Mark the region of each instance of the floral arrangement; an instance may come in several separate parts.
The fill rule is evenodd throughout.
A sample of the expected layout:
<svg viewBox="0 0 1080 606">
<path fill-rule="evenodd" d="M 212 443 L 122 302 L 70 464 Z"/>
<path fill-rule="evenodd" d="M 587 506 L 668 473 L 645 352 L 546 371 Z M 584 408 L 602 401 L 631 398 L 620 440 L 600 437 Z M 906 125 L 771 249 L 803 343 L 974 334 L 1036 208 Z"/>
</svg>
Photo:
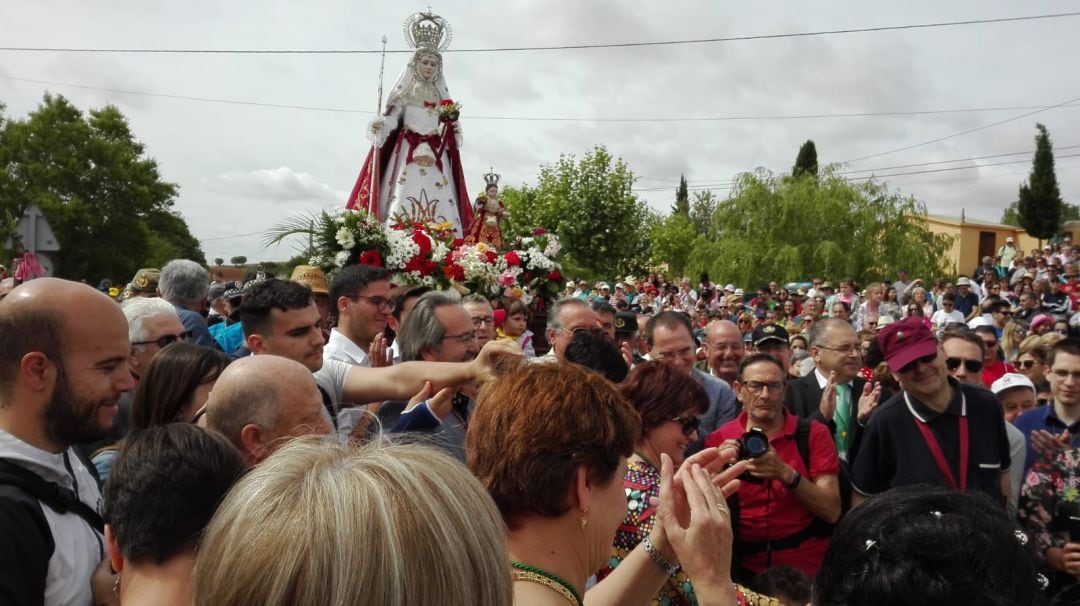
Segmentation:
<svg viewBox="0 0 1080 606">
<path fill-rule="evenodd" d="M 452 122 L 457 121 L 460 115 L 461 105 L 455 102 L 451 99 L 442 99 L 439 103 L 436 109 L 441 122 Z"/>
<path fill-rule="evenodd" d="M 323 211 L 313 219 L 308 230 L 316 253 L 310 259 L 310 264 L 321 267 L 329 276 L 347 265 L 356 263 L 388 268 L 394 284 L 421 284 L 441 289 L 464 289 L 491 297 L 519 298 L 539 308 L 562 289 L 564 279 L 556 258 L 561 250 L 561 244 L 556 236 L 544 229 L 535 229 L 530 236 L 516 239 L 509 251 L 500 251 L 483 242 L 468 246 L 458 238 L 451 224 L 420 223 L 387 225 L 373 219 L 363 210 L 343 209 L 332 212 Z"/>
</svg>

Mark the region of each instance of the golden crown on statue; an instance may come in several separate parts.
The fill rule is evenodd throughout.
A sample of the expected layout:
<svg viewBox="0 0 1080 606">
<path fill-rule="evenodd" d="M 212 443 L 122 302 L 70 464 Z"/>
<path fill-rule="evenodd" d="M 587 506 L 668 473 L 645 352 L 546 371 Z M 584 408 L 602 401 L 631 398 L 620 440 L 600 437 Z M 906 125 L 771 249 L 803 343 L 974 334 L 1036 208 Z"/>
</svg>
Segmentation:
<svg viewBox="0 0 1080 606">
<path fill-rule="evenodd" d="M 452 38 L 452 31 L 445 19 L 430 12 L 420 12 L 412 15 L 406 19 L 403 29 L 406 41 L 413 49 L 422 49 L 437 52 L 444 51 L 448 46 Z"/>
<path fill-rule="evenodd" d="M 487 187 L 493 186 L 498 186 L 500 175 L 494 173 L 493 168 L 489 167 L 489 173 L 484 174 L 483 176 Z"/>
</svg>

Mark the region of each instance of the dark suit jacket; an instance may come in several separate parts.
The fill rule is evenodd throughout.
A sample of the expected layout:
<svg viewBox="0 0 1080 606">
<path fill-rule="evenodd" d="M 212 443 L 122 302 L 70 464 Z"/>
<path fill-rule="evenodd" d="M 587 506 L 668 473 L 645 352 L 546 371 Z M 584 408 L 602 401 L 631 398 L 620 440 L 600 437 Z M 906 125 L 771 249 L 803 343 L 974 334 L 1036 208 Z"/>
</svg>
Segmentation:
<svg viewBox="0 0 1080 606">
<path fill-rule="evenodd" d="M 835 422 L 825 419 L 820 410 L 822 391 L 815 373 L 812 372 L 807 376 L 788 382 L 785 394 L 785 404 L 790 412 L 802 418 L 816 420 L 826 425 L 830 431 L 830 435 L 834 434 L 836 430 Z M 858 400 L 862 395 L 866 381 L 860 377 L 856 377 L 852 382 L 852 387 L 850 399 L 851 438 L 849 442 L 848 457 L 848 463 L 852 462 L 857 452 L 861 439 L 863 427 L 857 421 Z"/>
</svg>

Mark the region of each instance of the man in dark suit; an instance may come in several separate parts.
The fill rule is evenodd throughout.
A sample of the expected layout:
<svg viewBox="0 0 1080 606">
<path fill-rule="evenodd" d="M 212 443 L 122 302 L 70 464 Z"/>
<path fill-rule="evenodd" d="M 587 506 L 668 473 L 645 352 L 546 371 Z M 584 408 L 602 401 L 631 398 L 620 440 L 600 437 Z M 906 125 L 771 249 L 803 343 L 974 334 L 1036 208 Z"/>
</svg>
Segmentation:
<svg viewBox="0 0 1080 606">
<path fill-rule="evenodd" d="M 850 462 L 857 451 L 862 430 L 880 399 L 880 387 L 873 387 L 858 376 L 861 365 L 860 340 L 849 322 L 836 318 L 827 318 L 819 321 L 812 329 L 809 336 L 811 354 L 815 362 L 815 371 L 806 376 L 789 382 L 786 389 L 785 402 L 789 410 L 800 417 L 820 421 L 830 429 L 841 458 Z"/>
</svg>

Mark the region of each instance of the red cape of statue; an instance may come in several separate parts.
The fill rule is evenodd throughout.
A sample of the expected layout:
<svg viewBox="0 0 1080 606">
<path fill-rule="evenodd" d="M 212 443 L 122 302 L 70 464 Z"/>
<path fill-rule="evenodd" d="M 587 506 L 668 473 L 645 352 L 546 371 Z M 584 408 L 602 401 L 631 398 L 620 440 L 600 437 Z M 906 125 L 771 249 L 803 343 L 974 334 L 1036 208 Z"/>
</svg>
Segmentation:
<svg viewBox="0 0 1080 606">
<path fill-rule="evenodd" d="M 369 151 L 346 205 L 346 209 L 361 208 L 381 221 L 387 218 L 379 216 L 379 189 L 389 161 L 394 151 L 400 147 L 404 138 L 399 136 L 399 128 L 390 133 L 385 144 L 377 151 L 373 146 Z M 447 151 L 450 164 L 450 175 L 455 185 L 462 233 L 469 228 L 473 220 L 472 204 L 468 195 L 462 170 L 459 152 L 452 128 L 445 128 L 440 146 Z M 376 150 L 379 154 L 379 174 L 372 183 L 373 158 Z M 392 140 L 394 145 L 388 145 Z"/>
</svg>

